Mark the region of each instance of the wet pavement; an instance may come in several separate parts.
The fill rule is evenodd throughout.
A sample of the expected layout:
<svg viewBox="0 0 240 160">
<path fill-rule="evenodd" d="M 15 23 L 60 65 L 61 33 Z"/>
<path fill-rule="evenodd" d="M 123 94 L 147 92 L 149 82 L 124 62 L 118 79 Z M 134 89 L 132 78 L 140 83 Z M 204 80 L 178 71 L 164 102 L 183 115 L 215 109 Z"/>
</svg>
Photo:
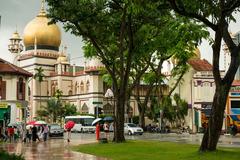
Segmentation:
<svg viewBox="0 0 240 160">
<path fill-rule="evenodd" d="M 26 143 L 4 143 L 0 144 L 0 149 L 4 149 L 10 153 L 22 154 L 26 160 L 74 160 L 78 159 L 85 160 L 107 160 L 106 158 L 96 157 L 92 155 L 71 151 L 71 147 L 76 145 L 89 143 L 93 143 L 97 142 L 95 139 L 95 134 L 87 134 L 73 133 L 72 138 L 70 143 L 67 142 L 66 138 L 52 138 L 46 142 Z M 173 133 L 167 134 L 159 134 L 145 133 L 142 135 L 130 136 L 126 135 L 125 138 L 135 140 L 145 140 L 168 141 L 181 143 L 200 144 L 202 139 L 203 134 L 177 134 Z M 221 136 L 219 141 L 218 146 L 229 147 L 240 147 L 240 135 L 234 136 L 226 135 Z M 110 140 L 113 136 L 111 133 Z"/>
<path fill-rule="evenodd" d="M 96 136 L 85 134 L 73 134 L 72 137 L 71 141 L 69 144 L 65 138 L 52 138 L 45 142 L 41 142 L 23 143 L 20 142 L 16 143 L 8 143 L 0 144 L 0 149 L 3 149 L 10 153 L 14 153 L 19 155 L 22 154 L 26 160 L 74 160 L 78 159 L 85 160 L 108 160 L 105 158 L 97 157 L 92 155 L 71 151 L 71 146 L 75 146 L 81 144 L 88 143 L 92 143 L 96 142 L 95 137 Z"/>
</svg>

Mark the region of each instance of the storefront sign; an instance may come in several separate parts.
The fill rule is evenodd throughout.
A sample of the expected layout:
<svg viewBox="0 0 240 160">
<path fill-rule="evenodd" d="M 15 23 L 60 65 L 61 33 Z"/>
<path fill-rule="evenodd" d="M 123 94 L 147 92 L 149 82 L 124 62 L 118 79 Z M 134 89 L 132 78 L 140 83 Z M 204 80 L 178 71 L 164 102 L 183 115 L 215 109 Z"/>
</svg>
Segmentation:
<svg viewBox="0 0 240 160">
<path fill-rule="evenodd" d="M 17 102 L 16 105 L 17 108 L 22 108 L 22 104 Z"/>
<path fill-rule="evenodd" d="M 4 102 L 0 102 L 0 108 L 8 108 L 8 103 Z"/>
<path fill-rule="evenodd" d="M 232 86 L 230 90 L 230 92 L 235 92 L 236 94 L 236 92 L 240 93 L 240 86 Z"/>
</svg>

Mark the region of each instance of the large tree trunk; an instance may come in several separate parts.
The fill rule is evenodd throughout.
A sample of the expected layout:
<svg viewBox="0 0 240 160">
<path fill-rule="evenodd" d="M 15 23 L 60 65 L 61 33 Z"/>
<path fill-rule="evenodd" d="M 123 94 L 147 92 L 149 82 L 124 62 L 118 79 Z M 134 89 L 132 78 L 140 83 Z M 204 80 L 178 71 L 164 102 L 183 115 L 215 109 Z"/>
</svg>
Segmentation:
<svg viewBox="0 0 240 160">
<path fill-rule="evenodd" d="M 139 124 L 143 128 L 145 127 L 145 107 L 144 106 L 142 106 L 143 104 L 142 103 L 140 108 L 138 107 L 139 110 Z M 138 103 L 139 106 L 140 104 Z M 141 109 L 140 109 L 141 108 Z"/>
<path fill-rule="evenodd" d="M 212 110 L 209 121 L 209 124 L 207 129 L 203 136 L 202 143 L 199 149 L 201 151 L 212 151 L 216 150 L 217 145 L 221 132 L 223 123 L 224 113 L 224 109 L 225 111 L 227 97 L 233 81 L 238 68 L 240 63 L 239 58 L 239 52 L 240 48 L 236 46 L 233 42 L 231 37 L 227 29 L 229 27 L 228 26 L 224 20 L 223 23 L 218 25 L 218 29 L 215 33 L 215 41 L 212 48 L 213 48 L 213 73 L 216 86 L 215 93 L 213 101 Z M 230 65 L 228 69 L 224 78 L 221 78 L 219 70 L 219 64 L 220 52 L 222 36 L 223 36 L 224 40 L 228 47 L 231 54 L 231 60 Z"/>
<path fill-rule="evenodd" d="M 124 132 L 124 118 L 125 104 L 125 100 L 124 96 L 119 96 L 118 95 L 116 104 L 115 109 L 115 119 L 114 132 L 114 136 L 113 141 L 119 143 L 119 142 L 123 142 L 125 141 Z"/>
<path fill-rule="evenodd" d="M 224 113 L 226 101 L 229 89 L 231 85 L 231 84 L 224 84 L 216 88 L 213 102 L 211 115 L 209 121 L 207 129 L 204 134 L 200 148 L 200 151 L 212 151 L 216 150 L 217 145 L 222 129 L 223 121 L 224 117 Z"/>
</svg>

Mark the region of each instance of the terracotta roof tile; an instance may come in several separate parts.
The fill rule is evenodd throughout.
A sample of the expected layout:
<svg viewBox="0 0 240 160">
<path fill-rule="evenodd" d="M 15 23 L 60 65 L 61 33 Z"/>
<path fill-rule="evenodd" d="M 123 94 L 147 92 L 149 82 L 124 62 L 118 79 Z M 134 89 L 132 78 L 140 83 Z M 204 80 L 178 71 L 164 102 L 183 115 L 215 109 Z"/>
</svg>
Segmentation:
<svg viewBox="0 0 240 160">
<path fill-rule="evenodd" d="M 192 59 L 188 61 L 188 64 L 192 66 L 196 71 L 212 71 L 212 66 L 207 60 L 203 59 L 204 60 L 198 59 Z"/>
<path fill-rule="evenodd" d="M 10 63 L 0 58 L 0 73 L 5 73 L 17 75 L 23 75 L 29 77 L 33 76 L 30 72 L 26 71 L 25 70 Z"/>
</svg>

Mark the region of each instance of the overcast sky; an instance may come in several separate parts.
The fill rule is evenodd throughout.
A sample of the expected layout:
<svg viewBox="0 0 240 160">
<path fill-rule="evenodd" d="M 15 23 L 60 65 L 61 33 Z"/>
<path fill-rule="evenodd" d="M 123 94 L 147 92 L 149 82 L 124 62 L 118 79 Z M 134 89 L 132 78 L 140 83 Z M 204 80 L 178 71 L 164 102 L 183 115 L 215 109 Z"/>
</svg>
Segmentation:
<svg viewBox="0 0 240 160">
<path fill-rule="evenodd" d="M 0 34 L 0 58 L 10 61 L 12 61 L 12 54 L 8 51 L 7 47 L 9 43 L 9 39 L 17 27 L 17 30 L 22 37 L 24 28 L 27 24 L 29 22 L 34 18 L 35 18 L 39 11 L 41 6 L 41 0 L 0 0 L 0 13 L 2 17 L 1 23 Z M 69 33 L 65 33 L 63 29 L 59 23 L 58 25 L 60 26 L 62 34 L 62 44 L 67 46 L 67 52 L 71 58 L 80 57 L 83 55 L 82 50 L 82 43 L 80 38 L 77 38 Z M 200 47 L 201 54 L 203 58 L 207 59 L 211 64 L 212 61 L 212 52 L 208 42 L 204 41 L 203 42 Z M 232 23 L 230 26 L 230 31 L 234 33 L 240 30 L 240 16 L 236 16 L 237 18 L 237 23 Z M 81 64 L 85 63 L 83 58 L 79 58 L 74 60 L 73 58 L 72 63 Z"/>
</svg>

